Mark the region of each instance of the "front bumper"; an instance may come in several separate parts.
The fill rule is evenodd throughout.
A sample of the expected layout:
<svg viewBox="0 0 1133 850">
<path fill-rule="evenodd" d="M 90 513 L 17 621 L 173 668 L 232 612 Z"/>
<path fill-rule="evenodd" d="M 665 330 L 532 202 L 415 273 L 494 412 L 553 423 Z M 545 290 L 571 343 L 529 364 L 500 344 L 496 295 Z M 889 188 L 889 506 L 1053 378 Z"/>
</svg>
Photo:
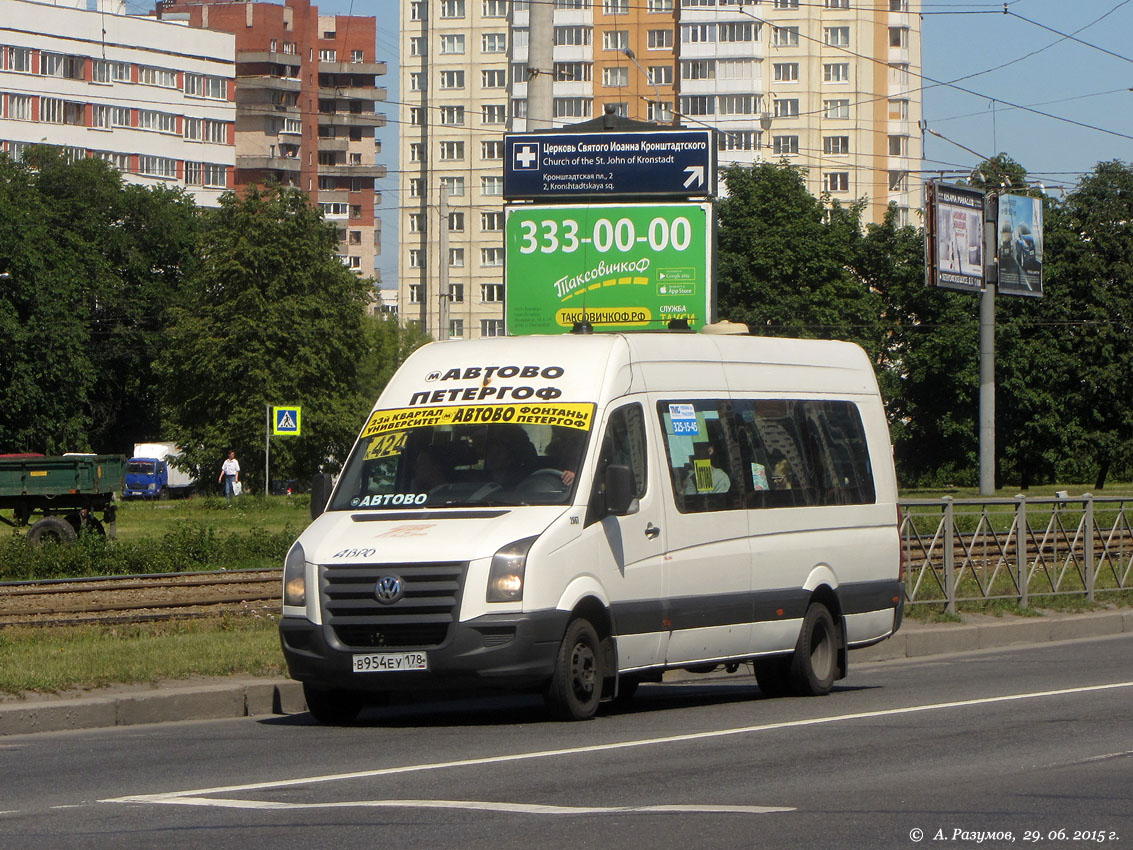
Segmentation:
<svg viewBox="0 0 1133 850">
<path fill-rule="evenodd" d="M 489 615 L 452 625 L 444 642 L 436 647 L 423 649 L 429 659 L 427 671 L 355 673 L 352 668 L 353 657 L 358 654 L 415 651 L 413 647 L 366 648 L 348 647 L 340 642 L 331 627 L 314 624 L 305 618 L 284 616 L 280 624 L 281 643 L 291 677 L 324 689 L 372 692 L 401 692 L 479 688 L 525 690 L 539 686 L 550 678 L 570 612 L 553 610 L 526 614 Z"/>
</svg>

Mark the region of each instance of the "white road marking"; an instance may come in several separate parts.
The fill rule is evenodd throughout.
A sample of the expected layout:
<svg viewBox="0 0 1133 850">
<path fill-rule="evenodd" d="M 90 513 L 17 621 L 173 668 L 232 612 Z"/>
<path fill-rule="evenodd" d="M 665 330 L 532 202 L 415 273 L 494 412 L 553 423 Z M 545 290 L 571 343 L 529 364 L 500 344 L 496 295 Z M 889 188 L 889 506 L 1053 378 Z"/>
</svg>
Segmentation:
<svg viewBox="0 0 1133 850">
<path fill-rule="evenodd" d="M 238 793 L 313 784 L 390 776 L 421 772 L 613 751 L 655 745 L 679 743 L 785 729 L 800 728 L 852 721 L 1061 696 L 1133 687 L 1133 681 L 1117 683 L 981 698 L 773 723 L 569 748 L 502 755 L 444 762 L 407 765 L 346 773 L 163 793 L 135 795 L 100 800 L 109 803 L 174 803 L 187 798 L 200 798 L 205 795 Z"/>
<path fill-rule="evenodd" d="M 550 815 L 571 815 L 649 813 L 764 814 L 792 812 L 794 808 L 780 807 L 716 805 L 708 804 L 682 804 L 627 806 L 583 806 L 577 807 L 483 801 L 439 800 L 368 800 L 315 803 L 302 803 L 198 797 L 171 796 L 166 798 L 147 801 L 161 804 L 243 809 L 280 810 L 344 808 L 424 808 L 469 810 L 519 814 Z"/>
</svg>

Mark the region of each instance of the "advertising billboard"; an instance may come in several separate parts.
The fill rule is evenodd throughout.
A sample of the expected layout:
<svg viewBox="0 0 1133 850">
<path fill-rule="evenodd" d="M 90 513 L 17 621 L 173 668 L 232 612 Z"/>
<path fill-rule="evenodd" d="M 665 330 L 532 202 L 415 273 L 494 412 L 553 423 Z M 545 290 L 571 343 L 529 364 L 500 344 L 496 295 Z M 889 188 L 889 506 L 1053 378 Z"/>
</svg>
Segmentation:
<svg viewBox="0 0 1133 850">
<path fill-rule="evenodd" d="M 709 322 L 713 295 L 711 284 L 711 204 L 689 202 L 666 204 L 518 205 L 506 208 L 505 241 L 506 326 L 507 334 L 560 333 L 569 331 L 577 321 L 588 321 L 598 331 L 662 330 L 673 320 L 686 320 L 694 330 Z"/>
<path fill-rule="evenodd" d="M 929 270 L 938 286 L 971 291 L 982 291 L 984 282 L 983 231 L 983 210 L 984 194 L 982 190 L 943 184 L 928 184 L 929 228 L 927 234 L 929 241 Z"/>
<path fill-rule="evenodd" d="M 1002 294 L 1042 297 L 1043 236 L 1041 199 L 1014 195 L 1000 195 L 998 202 L 999 206 L 997 226 L 998 242 L 998 291 Z"/>
</svg>

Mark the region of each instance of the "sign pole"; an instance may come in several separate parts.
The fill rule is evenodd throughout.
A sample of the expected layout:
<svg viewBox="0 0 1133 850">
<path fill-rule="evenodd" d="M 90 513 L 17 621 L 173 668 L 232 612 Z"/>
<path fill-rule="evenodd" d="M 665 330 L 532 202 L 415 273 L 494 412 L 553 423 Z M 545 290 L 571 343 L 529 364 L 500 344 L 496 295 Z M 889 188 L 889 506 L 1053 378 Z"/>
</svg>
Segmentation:
<svg viewBox="0 0 1133 850">
<path fill-rule="evenodd" d="M 270 481 L 269 471 L 270 465 L 270 438 L 272 429 L 271 416 L 271 412 L 272 408 L 270 404 L 266 404 L 265 455 L 265 496 L 269 495 Z"/>
</svg>

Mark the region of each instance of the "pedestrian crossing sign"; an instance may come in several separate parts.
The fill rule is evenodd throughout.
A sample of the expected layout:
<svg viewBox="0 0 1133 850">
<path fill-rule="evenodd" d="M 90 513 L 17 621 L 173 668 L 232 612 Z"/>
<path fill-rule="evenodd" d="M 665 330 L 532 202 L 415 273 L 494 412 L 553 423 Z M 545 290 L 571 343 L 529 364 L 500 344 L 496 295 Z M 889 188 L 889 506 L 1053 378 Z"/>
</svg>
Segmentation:
<svg viewBox="0 0 1133 850">
<path fill-rule="evenodd" d="M 272 407 L 273 435 L 290 435 L 297 436 L 301 434 L 301 407 Z"/>
</svg>

